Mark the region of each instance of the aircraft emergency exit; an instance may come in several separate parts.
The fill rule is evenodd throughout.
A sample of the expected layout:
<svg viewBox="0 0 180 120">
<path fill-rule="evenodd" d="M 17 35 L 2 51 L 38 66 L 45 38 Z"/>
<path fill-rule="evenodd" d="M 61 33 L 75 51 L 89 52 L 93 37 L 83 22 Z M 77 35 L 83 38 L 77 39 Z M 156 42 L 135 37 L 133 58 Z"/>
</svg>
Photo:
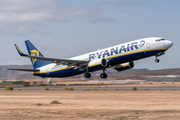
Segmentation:
<svg viewBox="0 0 180 120">
<path fill-rule="evenodd" d="M 34 69 L 14 69 L 10 68 L 7 70 L 13 70 L 26 71 L 33 72 L 33 75 L 43 77 L 43 78 L 48 77 L 54 78 L 55 77 L 67 77 L 76 75 L 80 74 L 84 74 L 85 79 L 86 78 L 90 78 L 91 76 L 91 72 L 97 71 L 98 70 L 102 70 L 102 74 L 100 74 L 101 79 L 107 78 L 107 74 L 105 72 L 107 68 L 113 68 L 118 71 L 121 71 L 133 68 L 134 67 L 134 63 L 133 61 L 153 56 L 155 56 L 155 62 L 159 62 L 160 61 L 158 57 L 165 54 L 165 51 L 169 49 L 173 44 L 171 41 L 158 37 L 148 37 L 150 38 L 145 38 L 118 45 L 103 49 L 92 52 L 74 57 L 67 59 L 58 59 L 54 58 L 44 57 L 42 53 L 28 40 L 25 41 L 26 46 L 29 54 L 25 54 L 20 50 L 16 44 L 15 45 L 16 48 L 20 56 L 26 57 L 30 58 Z"/>
</svg>

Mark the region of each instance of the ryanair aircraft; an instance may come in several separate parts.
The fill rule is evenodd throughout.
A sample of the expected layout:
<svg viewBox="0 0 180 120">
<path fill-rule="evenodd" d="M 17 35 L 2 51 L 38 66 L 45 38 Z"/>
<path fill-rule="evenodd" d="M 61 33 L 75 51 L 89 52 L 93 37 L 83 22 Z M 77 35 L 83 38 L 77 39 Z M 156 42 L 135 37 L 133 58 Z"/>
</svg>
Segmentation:
<svg viewBox="0 0 180 120">
<path fill-rule="evenodd" d="M 90 72 L 93 72 L 98 70 L 102 70 L 102 74 L 99 75 L 103 79 L 107 78 L 107 74 L 105 72 L 107 68 L 113 68 L 118 71 L 121 71 L 133 68 L 134 67 L 134 63 L 133 61 L 153 56 L 155 56 L 155 62 L 159 62 L 160 61 L 158 57 L 165 54 L 165 51 L 169 49 L 173 44 L 171 41 L 158 37 L 149 37 L 151 38 L 146 38 L 137 40 L 122 44 L 99 50 L 71 58 L 67 59 L 60 59 L 44 57 L 42 53 L 28 40 L 25 41 L 26 46 L 29 54 L 25 54 L 19 49 L 17 45 L 15 45 L 15 46 L 17 50 L 20 55 L 21 56 L 30 58 L 33 65 L 34 69 L 7 69 L 9 70 L 13 70 L 26 71 L 33 72 L 33 75 L 43 77 L 43 78 L 48 77 L 67 77 L 76 75 L 81 74 L 83 73 L 85 78 L 90 78 L 91 76 Z"/>
</svg>

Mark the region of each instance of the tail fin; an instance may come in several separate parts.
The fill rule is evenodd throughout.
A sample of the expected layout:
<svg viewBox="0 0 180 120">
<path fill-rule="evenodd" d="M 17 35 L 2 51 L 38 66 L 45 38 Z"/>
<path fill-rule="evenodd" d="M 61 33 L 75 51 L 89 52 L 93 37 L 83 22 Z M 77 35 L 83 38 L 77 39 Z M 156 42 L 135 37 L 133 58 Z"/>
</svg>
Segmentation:
<svg viewBox="0 0 180 120">
<path fill-rule="evenodd" d="M 40 51 L 28 40 L 25 41 L 25 42 L 29 55 L 35 56 L 44 57 Z M 40 67 L 44 66 L 51 63 L 52 62 L 40 60 L 38 59 L 30 58 L 34 69 L 36 69 Z"/>
</svg>

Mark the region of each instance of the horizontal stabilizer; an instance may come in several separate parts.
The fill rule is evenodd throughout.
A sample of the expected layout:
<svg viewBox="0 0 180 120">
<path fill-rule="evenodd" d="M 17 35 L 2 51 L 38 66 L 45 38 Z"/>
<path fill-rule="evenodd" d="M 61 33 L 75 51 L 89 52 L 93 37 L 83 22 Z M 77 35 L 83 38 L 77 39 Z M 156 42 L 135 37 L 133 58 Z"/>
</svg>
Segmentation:
<svg viewBox="0 0 180 120">
<path fill-rule="evenodd" d="M 17 69 L 9 68 L 6 70 L 11 70 L 20 71 L 33 72 L 39 72 L 39 70 L 35 69 Z"/>
</svg>

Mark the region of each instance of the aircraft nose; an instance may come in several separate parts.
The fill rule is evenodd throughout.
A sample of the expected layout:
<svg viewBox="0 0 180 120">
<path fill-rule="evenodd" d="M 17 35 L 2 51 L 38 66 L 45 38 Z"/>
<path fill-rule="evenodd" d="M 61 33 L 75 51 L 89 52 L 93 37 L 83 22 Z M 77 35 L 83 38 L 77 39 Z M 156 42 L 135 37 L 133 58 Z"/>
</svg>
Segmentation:
<svg viewBox="0 0 180 120">
<path fill-rule="evenodd" d="M 165 41 L 165 46 L 169 49 L 173 44 L 173 42 L 168 40 Z"/>
</svg>

